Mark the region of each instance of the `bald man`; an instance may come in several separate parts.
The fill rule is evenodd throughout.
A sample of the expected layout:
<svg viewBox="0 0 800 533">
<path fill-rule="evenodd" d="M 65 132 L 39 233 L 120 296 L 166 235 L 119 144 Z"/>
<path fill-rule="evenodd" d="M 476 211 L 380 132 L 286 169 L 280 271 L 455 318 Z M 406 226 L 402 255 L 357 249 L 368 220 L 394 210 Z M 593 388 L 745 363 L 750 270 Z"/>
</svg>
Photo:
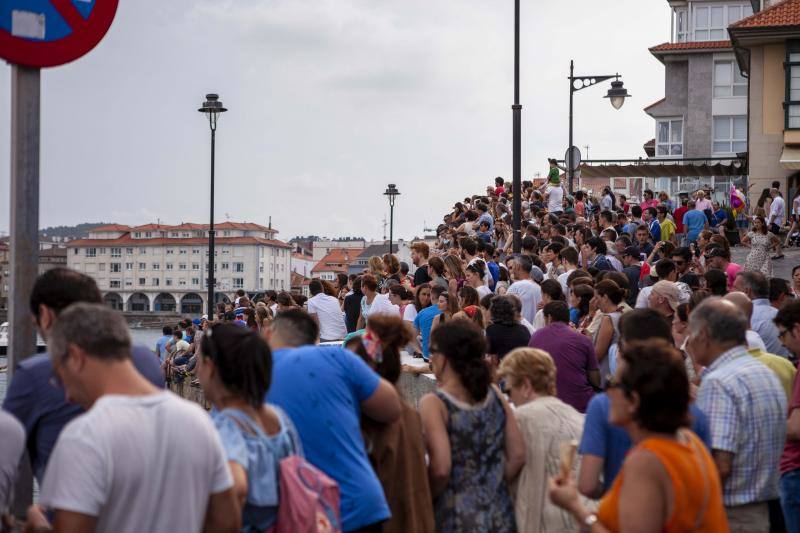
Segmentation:
<svg viewBox="0 0 800 533">
<path fill-rule="evenodd" d="M 778 378 L 787 396 L 787 401 L 791 400 L 792 389 L 796 373 L 796 369 L 792 363 L 785 358 L 777 355 L 768 353 L 758 333 L 753 330 L 747 330 L 748 353 L 772 370 Z M 732 292 L 723 297 L 723 299 L 731 302 L 738 308 L 743 311 L 749 323 L 752 313 L 753 308 L 752 303 L 745 293 L 739 292 Z M 755 339 L 761 345 L 759 346 L 751 341 L 751 337 Z"/>
</svg>

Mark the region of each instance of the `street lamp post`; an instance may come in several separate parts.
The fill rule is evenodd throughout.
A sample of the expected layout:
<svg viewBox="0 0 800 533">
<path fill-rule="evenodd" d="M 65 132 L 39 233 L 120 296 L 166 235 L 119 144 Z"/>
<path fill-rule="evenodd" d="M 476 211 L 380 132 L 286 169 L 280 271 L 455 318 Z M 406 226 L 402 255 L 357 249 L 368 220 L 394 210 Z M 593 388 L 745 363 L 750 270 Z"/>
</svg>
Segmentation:
<svg viewBox="0 0 800 533">
<path fill-rule="evenodd" d="M 570 85 L 569 120 L 569 141 L 567 155 L 565 162 L 568 174 L 568 185 L 570 194 L 574 193 L 574 171 L 572 163 L 573 129 L 573 96 L 575 92 L 613 78 L 616 80 L 611 83 L 611 87 L 604 98 L 609 98 L 613 107 L 618 110 L 623 106 L 625 99 L 631 96 L 624 87 L 619 74 L 612 75 L 590 76 L 574 76 L 574 61 L 570 60 L 570 74 L 568 78 Z M 580 82 L 580 86 L 576 86 L 576 82 Z"/>
<path fill-rule="evenodd" d="M 209 255 L 207 267 L 208 267 L 207 279 L 208 289 L 208 297 L 207 312 L 209 320 L 213 320 L 215 303 L 214 299 L 215 279 L 215 241 L 214 218 L 214 195 L 215 173 L 215 135 L 217 124 L 218 115 L 228 110 L 223 106 L 217 94 L 206 94 L 206 100 L 198 111 L 206 114 L 208 118 L 211 132 L 210 202 L 210 220 L 208 237 L 209 245 L 208 251 Z"/>
<path fill-rule="evenodd" d="M 389 184 L 386 190 L 383 194 L 388 198 L 390 209 L 390 223 L 389 246 L 389 254 L 393 254 L 393 208 L 395 203 L 396 197 L 401 194 L 397 188 L 395 184 Z"/>
<path fill-rule="evenodd" d="M 520 33 L 520 0 L 515 0 L 514 45 L 514 103 L 512 107 L 513 141 L 513 165 L 512 169 L 513 173 L 512 179 L 513 197 L 512 201 L 513 253 L 521 253 L 521 218 L 522 212 L 521 159 L 521 113 L 522 107 L 519 100 L 520 89 L 519 74 L 520 52 L 519 53 Z"/>
</svg>

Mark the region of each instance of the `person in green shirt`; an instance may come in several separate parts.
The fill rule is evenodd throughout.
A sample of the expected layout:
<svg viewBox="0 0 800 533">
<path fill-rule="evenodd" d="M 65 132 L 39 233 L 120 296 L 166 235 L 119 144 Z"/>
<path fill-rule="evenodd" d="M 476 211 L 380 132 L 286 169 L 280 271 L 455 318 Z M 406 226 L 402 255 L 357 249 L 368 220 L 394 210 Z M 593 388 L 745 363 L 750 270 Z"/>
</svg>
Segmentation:
<svg viewBox="0 0 800 533">
<path fill-rule="evenodd" d="M 550 168 L 548 174 L 548 180 L 549 184 L 556 185 L 560 185 L 560 169 L 557 164 L 557 159 L 549 158 L 548 160 Z"/>
</svg>

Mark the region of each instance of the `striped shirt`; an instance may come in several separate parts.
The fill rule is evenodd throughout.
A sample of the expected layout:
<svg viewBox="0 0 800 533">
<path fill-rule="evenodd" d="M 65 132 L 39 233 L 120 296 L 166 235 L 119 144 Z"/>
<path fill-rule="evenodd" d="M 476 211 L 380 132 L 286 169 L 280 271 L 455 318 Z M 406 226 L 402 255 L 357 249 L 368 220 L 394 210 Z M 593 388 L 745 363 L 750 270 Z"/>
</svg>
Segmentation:
<svg viewBox="0 0 800 533">
<path fill-rule="evenodd" d="M 786 439 L 786 397 L 779 381 L 772 371 L 747 353 L 744 346 L 738 346 L 725 352 L 704 370 L 696 403 L 708 418 L 713 449 L 733 453 L 732 472 L 723 485 L 725 506 L 733 506 L 765 501 L 778 497 L 779 460 Z"/>
</svg>

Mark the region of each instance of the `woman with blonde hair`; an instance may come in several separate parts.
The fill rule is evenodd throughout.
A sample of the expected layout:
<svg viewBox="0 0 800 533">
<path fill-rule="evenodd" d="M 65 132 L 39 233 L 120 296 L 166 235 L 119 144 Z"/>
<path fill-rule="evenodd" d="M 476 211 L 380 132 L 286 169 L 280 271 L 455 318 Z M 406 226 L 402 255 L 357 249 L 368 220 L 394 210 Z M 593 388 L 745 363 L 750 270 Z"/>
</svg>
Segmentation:
<svg viewBox="0 0 800 533">
<path fill-rule="evenodd" d="M 368 274 L 372 275 L 376 280 L 379 287 L 381 286 L 384 278 L 384 264 L 382 260 L 379 256 L 371 256 L 368 262 Z"/>
<path fill-rule="evenodd" d="M 451 255 L 444 256 L 445 276 L 448 280 L 450 292 L 457 293 L 466 282 L 466 274 L 463 267 L 462 262 L 458 257 Z"/>
<path fill-rule="evenodd" d="M 384 267 L 384 274 L 387 279 L 394 279 L 399 282 L 401 281 L 400 272 L 400 264 L 398 258 L 393 254 L 384 254 L 382 258 L 382 262 Z"/>
<path fill-rule="evenodd" d="M 519 531 L 545 531 L 549 533 L 575 531 L 577 525 L 568 512 L 556 506 L 547 499 L 548 479 L 560 475 L 560 451 L 562 444 L 581 439 L 584 416 L 572 407 L 556 397 L 556 366 L 550 355 L 542 350 L 531 348 L 516 348 L 507 354 L 500 364 L 499 373 L 504 379 L 511 400 L 515 407 L 514 414 L 524 439 L 526 454 L 525 465 L 519 475 L 515 503 L 516 524 Z M 578 472 L 577 460 L 572 466 L 574 476 Z"/>
</svg>

